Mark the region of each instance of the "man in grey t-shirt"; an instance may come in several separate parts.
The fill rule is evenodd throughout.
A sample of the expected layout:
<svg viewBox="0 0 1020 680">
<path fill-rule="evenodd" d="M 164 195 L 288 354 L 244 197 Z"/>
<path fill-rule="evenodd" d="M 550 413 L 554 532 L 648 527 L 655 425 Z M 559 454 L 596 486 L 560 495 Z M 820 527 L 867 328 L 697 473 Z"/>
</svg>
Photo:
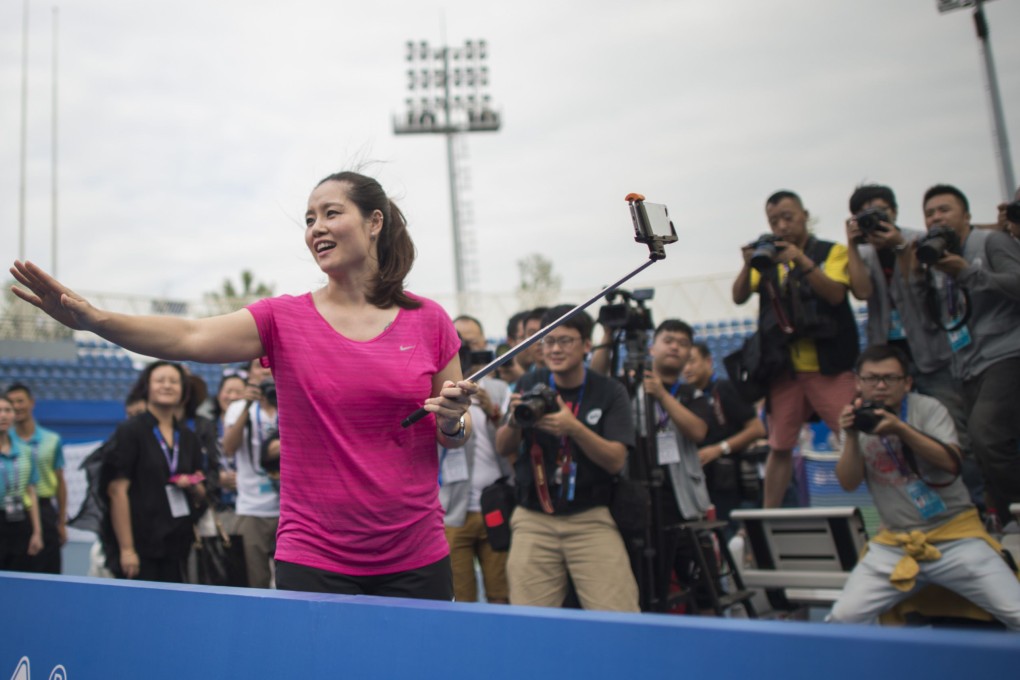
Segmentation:
<svg viewBox="0 0 1020 680">
<path fill-rule="evenodd" d="M 867 553 L 854 569 L 828 620 L 862 623 L 874 621 L 881 613 L 932 583 L 960 594 L 1014 630 L 1020 631 L 1020 583 L 997 551 L 998 547 L 985 531 L 960 477 L 960 456 L 955 429 L 946 408 L 934 398 L 908 393 L 911 387 L 906 358 L 897 348 L 885 345 L 868 347 L 859 357 L 856 372 L 861 397 L 844 409 L 840 421 L 846 440 L 835 470 L 842 488 L 852 491 L 865 480 L 882 520 L 884 532 L 869 544 Z M 905 579 L 894 571 L 909 554 L 918 567 L 916 577 Z"/>
</svg>

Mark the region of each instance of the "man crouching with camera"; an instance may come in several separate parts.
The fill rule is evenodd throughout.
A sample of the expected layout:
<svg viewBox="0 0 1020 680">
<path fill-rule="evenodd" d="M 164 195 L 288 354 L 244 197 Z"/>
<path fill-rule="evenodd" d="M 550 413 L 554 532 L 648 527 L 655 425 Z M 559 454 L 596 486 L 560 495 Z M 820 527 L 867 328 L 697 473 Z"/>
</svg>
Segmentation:
<svg viewBox="0 0 1020 680">
<path fill-rule="evenodd" d="M 637 587 L 621 535 L 609 511 L 615 477 L 625 466 L 629 447 L 634 444 L 634 430 L 628 394 L 620 383 L 587 369 L 583 360 L 591 348 L 592 318 L 581 311 L 542 339 L 545 367 L 522 376 L 512 397 L 507 422 L 496 432 L 496 450 L 502 455 L 518 454 L 515 465 L 518 505 L 511 518 L 512 539 L 507 565 L 511 604 L 560 607 L 568 594 L 568 575 L 584 609 L 639 612 Z M 549 309 L 541 321 L 546 326 L 573 308 L 568 304 Z"/>
<path fill-rule="evenodd" d="M 866 481 L 884 528 L 869 544 L 867 554 L 857 563 L 829 617 L 832 622 L 869 623 L 891 607 L 932 583 L 960 594 L 1014 630 L 1020 630 L 1020 582 L 1000 554 L 1001 548 L 987 533 L 959 475 L 960 457 L 954 424 L 946 408 L 934 398 L 912 393 L 906 358 L 896 347 L 872 345 L 859 356 L 856 372 L 860 397 L 844 408 L 839 421 L 846 438 L 835 472 L 842 487 L 849 491 Z"/>
</svg>

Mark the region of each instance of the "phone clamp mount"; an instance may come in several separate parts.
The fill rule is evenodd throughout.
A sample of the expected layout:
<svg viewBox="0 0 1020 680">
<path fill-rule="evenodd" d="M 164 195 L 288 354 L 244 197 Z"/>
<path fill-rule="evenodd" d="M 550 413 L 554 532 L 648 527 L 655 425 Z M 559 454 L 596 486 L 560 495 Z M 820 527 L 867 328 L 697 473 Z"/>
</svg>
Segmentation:
<svg viewBox="0 0 1020 680">
<path fill-rule="evenodd" d="M 665 259 L 665 246 L 678 240 L 675 228 L 670 219 L 665 205 L 646 203 L 643 194 L 631 193 L 624 198 L 628 202 L 634 229 L 636 242 L 647 245 L 649 249 L 649 259 L 640 266 L 612 284 L 608 286 L 586 301 L 578 305 L 513 348 L 465 379 L 476 382 L 544 338 L 549 333 L 578 313 L 614 291 L 655 262 Z M 400 425 L 405 428 L 424 418 L 429 413 L 423 406 L 403 420 Z"/>
</svg>

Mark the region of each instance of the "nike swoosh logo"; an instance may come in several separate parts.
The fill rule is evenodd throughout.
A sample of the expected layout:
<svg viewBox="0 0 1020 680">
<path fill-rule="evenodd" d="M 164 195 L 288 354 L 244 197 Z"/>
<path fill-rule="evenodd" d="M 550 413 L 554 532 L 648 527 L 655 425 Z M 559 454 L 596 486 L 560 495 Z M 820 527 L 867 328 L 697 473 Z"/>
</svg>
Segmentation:
<svg viewBox="0 0 1020 680">
<path fill-rule="evenodd" d="M 399 347 L 400 351 L 407 351 L 414 348 L 416 346 L 414 345 L 400 345 Z"/>
</svg>

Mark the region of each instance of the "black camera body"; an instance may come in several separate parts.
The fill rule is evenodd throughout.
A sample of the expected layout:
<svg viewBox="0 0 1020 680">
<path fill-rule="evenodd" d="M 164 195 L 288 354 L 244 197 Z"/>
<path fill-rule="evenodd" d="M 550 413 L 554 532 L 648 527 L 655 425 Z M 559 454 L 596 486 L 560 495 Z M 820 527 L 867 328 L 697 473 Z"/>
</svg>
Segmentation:
<svg viewBox="0 0 1020 680">
<path fill-rule="evenodd" d="M 783 240 L 773 234 L 763 234 L 747 246 L 753 249 L 749 265 L 760 272 L 763 272 L 775 264 L 777 254 L 783 250 L 786 246 L 777 246 L 777 242 Z"/>
<path fill-rule="evenodd" d="M 1014 224 L 1020 225 L 1020 199 L 1007 204 L 1005 211 L 1006 220 Z"/>
<path fill-rule="evenodd" d="M 891 223 L 892 221 L 886 211 L 881 208 L 874 207 L 862 210 L 854 216 L 856 222 L 861 233 L 857 240 L 858 243 L 866 243 L 866 237 L 882 230 L 881 222 Z"/>
<path fill-rule="evenodd" d="M 931 266 L 948 253 L 962 255 L 962 248 L 959 237 L 955 230 L 944 226 L 938 226 L 931 229 L 917 241 L 917 258 L 921 263 Z"/>
<path fill-rule="evenodd" d="M 278 405 L 277 393 L 275 381 L 271 378 L 266 378 L 258 386 L 263 396 L 273 407 L 277 407 Z"/>
<path fill-rule="evenodd" d="M 650 288 L 635 289 L 632 294 L 622 289 L 606 295 L 607 304 L 599 309 L 597 322 L 611 331 L 622 329 L 629 331 L 645 331 L 654 329 L 651 317 L 651 312 L 643 303 L 654 298 L 654 289 Z M 619 303 L 614 302 L 619 295 L 624 301 Z"/>
<path fill-rule="evenodd" d="M 559 410 L 556 391 L 544 384 L 539 383 L 522 395 L 521 399 L 514 409 L 513 416 L 516 423 L 523 428 L 532 428 L 545 414 Z"/>
<path fill-rule="evenodd" d="M 871 400 L 864 400 L 859 407 L 854 409 L 854 420 L 853 427 L 857 430 L 869 434 L 873 432 L 881 420 L 881 411 L 890 411 L 883 402 Z"/>
</svg>

